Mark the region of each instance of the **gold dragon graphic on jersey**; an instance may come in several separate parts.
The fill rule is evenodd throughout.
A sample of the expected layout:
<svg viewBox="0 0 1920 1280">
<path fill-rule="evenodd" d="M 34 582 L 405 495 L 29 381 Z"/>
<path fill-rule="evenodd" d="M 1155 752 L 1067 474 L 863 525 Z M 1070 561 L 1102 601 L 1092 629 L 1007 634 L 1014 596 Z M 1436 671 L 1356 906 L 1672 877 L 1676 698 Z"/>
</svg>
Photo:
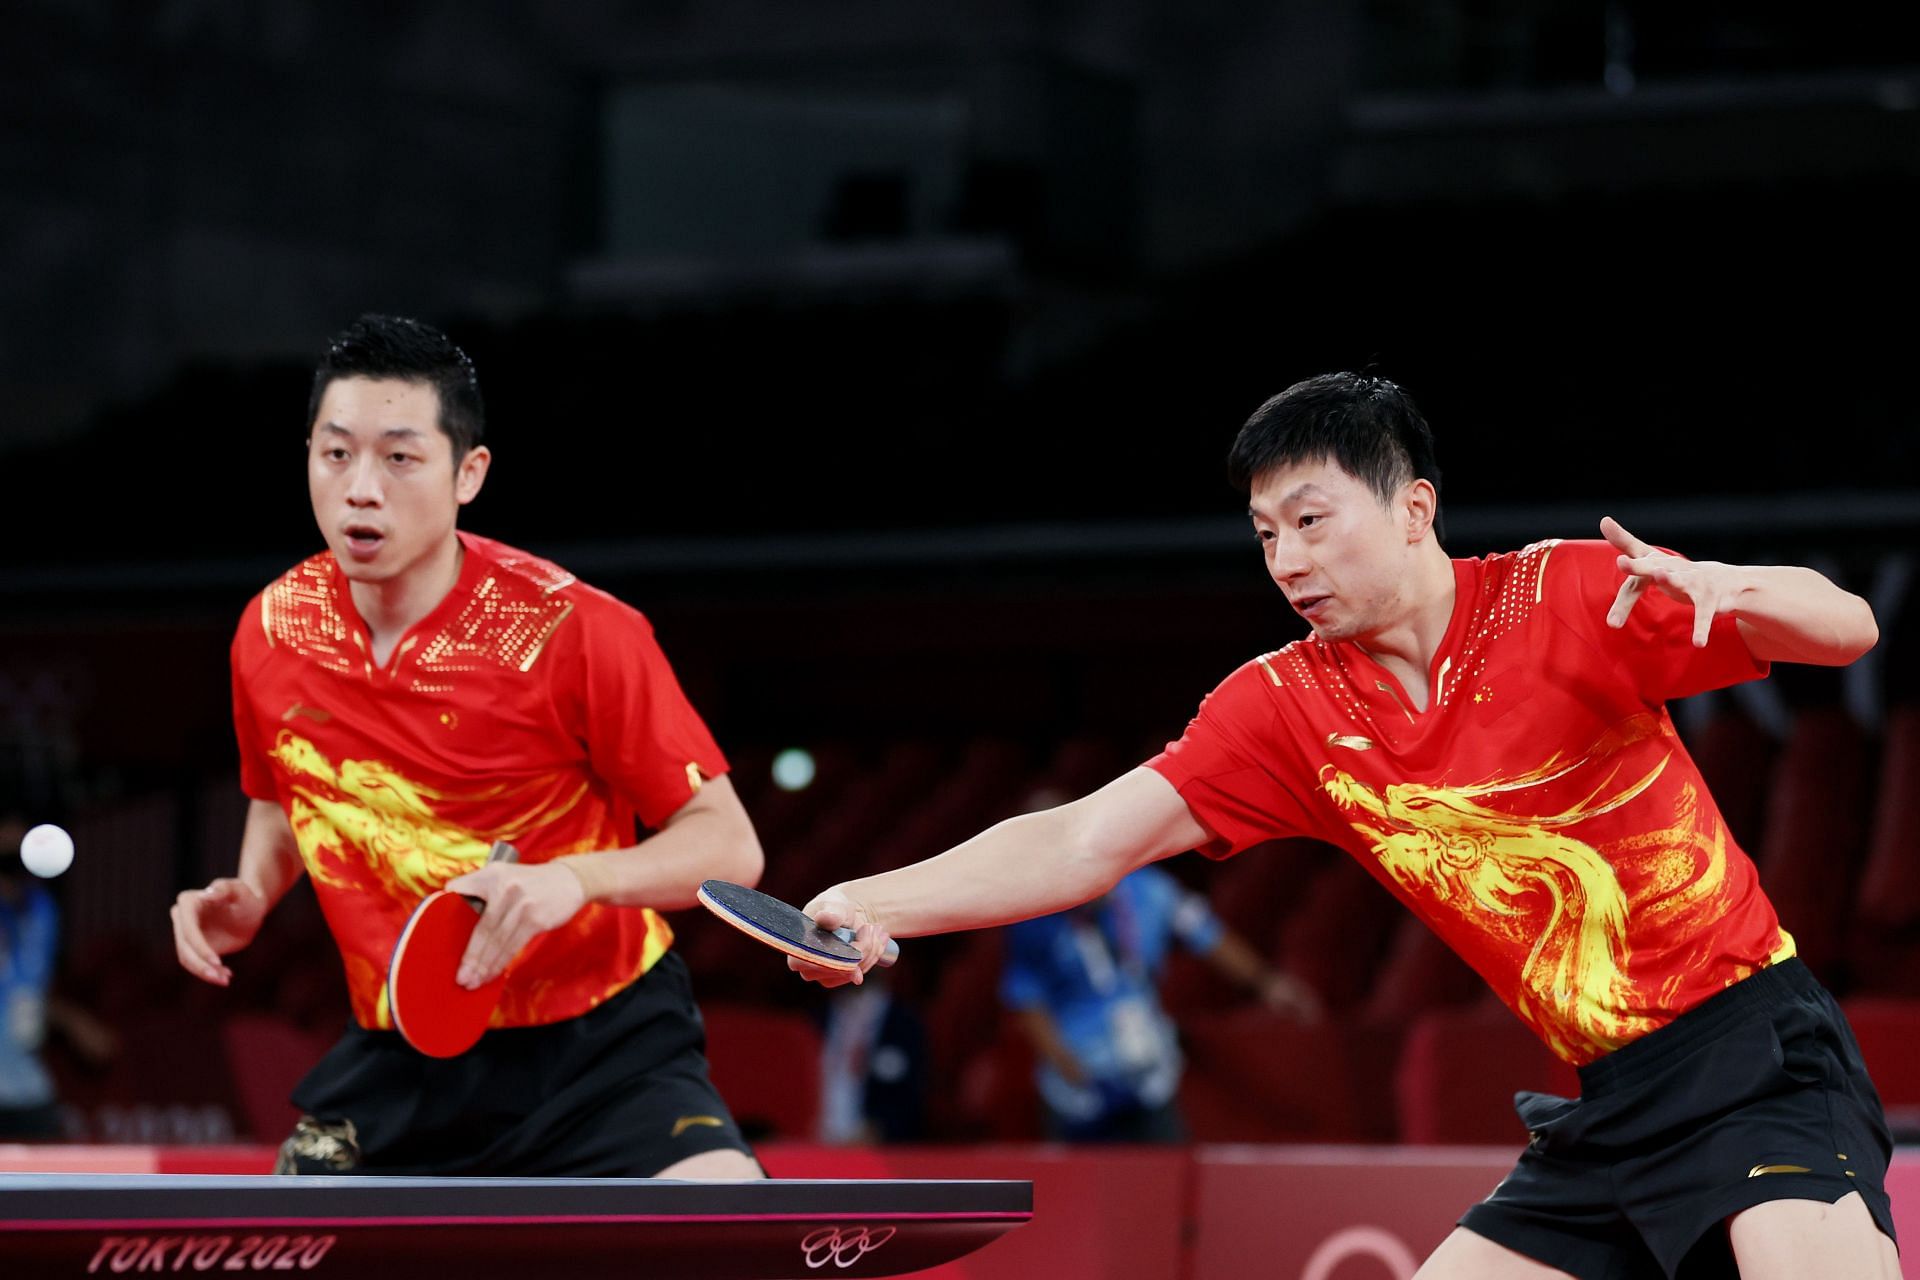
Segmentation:
<svg viewBox="0 0 1920 1280">
<path fill-rule="evenodd" d="M 1379 791 L 1330 764 L 1320 770 L 1321 784 L 1396 883 L 1411 894 L 1470 920 L 1477 928 L 1530 948 L 1521 970 L 1521 1015 L 1563 1056 L 1575 1048 L 1563 1032 L 1527 1008 L 1527 994 L 1538 995 L 1590 1039 L 1586 1048 L 1610 1047 L 1631 1038 L 1636 1028 L 1618 1012 L 1624 1007 L 1627 896 L 1612 866 L 1598 850 L 1571 835 L 1568 828 L 1632 801 L 1659 778 L 1671 757 L 1663 756 L 1644 777 L 1609 795 L 1617 770 L 1579 801 L 1546 815 L 1517 814 L 1493 807 L 1487 799 L 1548 786 L 1588 762 L 1555 758 L 1531 773 L 1513 778 L 1455 787 L 1408 782 L 1389 784 Z"/>
</svg>

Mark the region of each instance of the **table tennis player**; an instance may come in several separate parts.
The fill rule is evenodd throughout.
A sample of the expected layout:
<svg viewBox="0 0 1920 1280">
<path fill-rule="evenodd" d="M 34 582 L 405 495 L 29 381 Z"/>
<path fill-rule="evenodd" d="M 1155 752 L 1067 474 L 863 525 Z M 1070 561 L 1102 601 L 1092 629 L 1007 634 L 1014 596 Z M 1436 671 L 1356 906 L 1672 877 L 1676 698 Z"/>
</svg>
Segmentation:
<svg viewBox="0 0 1920 1280">
<path fill-rule="evenodd" d="M 1297 384 L 1262 405 L 1239 432 L 1229 457 L 1272 577 L 1313 634 L 1237 669 L 1204 701 L 1182 737 L 1149 762 L 1079 801 L 1004 822 L 932 859 L 828 889 L 804 908 L 824 927 L 851 927 L 869 959 L 890 939 L 1041 916 L 1096 897 L 1133 868 L 1193 847 L 1222 858 L 1274 837 L 1307 834 L 1344 847 L 1466 959 L 1555 1052 L 1580 1068 L 1579 1099 L 1521 1093 L 1515 1102 L 1531 1140 L 1513 1171 L 1424 1264 L 1424 1280 L 1634 1280 L 1639 1277 L 1886 1278 L 1900 1275 L 1884 1178 L 1892 1146 L 1877 1097 L 1840 1010 L 1803 964 L 1674 730 L 1667 701 L 1765 675 L 1772 661 L 1848 664 L 1879 638 L 1869 605 L 1808 568 L 1692 562 L 1649 545 L 1609 518 L 1595 541 L 1548 541 L 1481 559 L 1449 559 L 1438 538 L 1438 474 L 1429 426 L 1402 389 L 1378 377 L 1334 373 Z M 857 975 L 789 961 L 807 977 L 834 986 Z"/>
<path fill-rule="evenodd" d="M 702 879 L 757 880 L 763 856 L 715 742 L 681 690 L 643 615 L 547 561 L 455 528 L 489 473 L 482 400 L 472 363 L 444 334 L 413 320 L 365 315 L 333 340 L 317 364 L 308 411 L 307 473 L 312 507 L 327 549 L 290 570 L 248 604 L 232 645 L 233 704 L 248 811 L 236 875 L 180 894 L 171 912 L 179 962 L 192 974 L 220 986 L 231 980 L 224 957 L 244 948 L 297 877 L 310 876 L 345 967 L 353 1014 L 344 1036 L 292 1093 L 304 1116 L 279 1153 L 282 1172 L 753 1178 L 762 1172 L 707 1075 L 699 1015 L 661 910 L 689 906 Z M 414 905 L 444 886 L 485 903 L 457 973 L 462 988 L 508 975 L 489 1031 L 471 1051 L 443 1060 L 420 1055 L 395 1032 L 384 988 L 389 957 Z M 511 841 L 521 860 L 484 866 L 493 840 Z"/>
</svg>

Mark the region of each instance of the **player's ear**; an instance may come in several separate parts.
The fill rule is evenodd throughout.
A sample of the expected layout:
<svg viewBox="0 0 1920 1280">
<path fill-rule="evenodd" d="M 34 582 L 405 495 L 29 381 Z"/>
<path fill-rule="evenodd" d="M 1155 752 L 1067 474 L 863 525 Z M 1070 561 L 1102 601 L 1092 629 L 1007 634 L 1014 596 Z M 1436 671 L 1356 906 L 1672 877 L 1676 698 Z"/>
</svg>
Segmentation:
<svg viewBox="0 0 1920 1280">
<path fill-rule="evenodd" d="M 469 450 L 456 469 L 456 499 L 462 505 L 470 503 L 479 494 L 489 469 L 491 457 L 489 449 L 483 445 Z"/>
<path fill-rule="evenodd" d="M 1405 522 L 1407 543 L 1416 543 L 1426 537 L 1433 526 L 1437 512 L 1437 493 L 1431 482 L 1425 479 L 1415 479 L 1404 489 L 1400 509 Z"/>
</svg>

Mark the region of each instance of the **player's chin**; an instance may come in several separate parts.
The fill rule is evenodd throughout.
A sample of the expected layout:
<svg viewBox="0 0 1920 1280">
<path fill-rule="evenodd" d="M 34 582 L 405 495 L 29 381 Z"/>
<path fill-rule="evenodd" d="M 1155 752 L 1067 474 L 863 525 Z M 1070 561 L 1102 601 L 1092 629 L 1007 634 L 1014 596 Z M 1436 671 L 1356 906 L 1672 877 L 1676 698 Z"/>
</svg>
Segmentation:
<svg viewBox="0 0 1920 1280">
<path fill-rule="evenodd" d="M 1309 621 L 1309 626 L 1316 637 L 1325 642 L 1347 641 L 1357 639 L 1362 629 L 1329 616 L 1323 618 Z"/>
<path fill-rule="evenodd" d="M 389 555 L 380 555 L 370 558 L 355 553 L 349 548 L 331 547 L 336 562 L 343 575 L 351 582 L 366 583 L 384 582 L 396 576 L 399 570 L 397 558 Z"/>
</svg>

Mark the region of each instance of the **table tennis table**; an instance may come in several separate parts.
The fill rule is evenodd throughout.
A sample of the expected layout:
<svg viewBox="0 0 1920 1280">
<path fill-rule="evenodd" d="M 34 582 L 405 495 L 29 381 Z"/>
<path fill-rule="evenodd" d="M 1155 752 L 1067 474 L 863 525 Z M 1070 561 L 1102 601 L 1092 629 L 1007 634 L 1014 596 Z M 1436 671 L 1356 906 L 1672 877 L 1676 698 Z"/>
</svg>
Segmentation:
<svg viewBox="0 0 1920 1280">
<path fill-rule="evenodd" d="M 1032 1218 L 1032 1183 L 1024 1181 L 808 1180 L 685 1182 L 647 1180 L 62 1174 L 0 1174 L 0 1272 L 10 1280 L 44 1277 L 291 1272 L 363 1280 L 444 1275 L 451 1280 L 527 1280 L 531 1277 L 768 1280 L 813 1276 L 891 1276 L 935 1266 L 976 1250 Z"/>
</svg>

